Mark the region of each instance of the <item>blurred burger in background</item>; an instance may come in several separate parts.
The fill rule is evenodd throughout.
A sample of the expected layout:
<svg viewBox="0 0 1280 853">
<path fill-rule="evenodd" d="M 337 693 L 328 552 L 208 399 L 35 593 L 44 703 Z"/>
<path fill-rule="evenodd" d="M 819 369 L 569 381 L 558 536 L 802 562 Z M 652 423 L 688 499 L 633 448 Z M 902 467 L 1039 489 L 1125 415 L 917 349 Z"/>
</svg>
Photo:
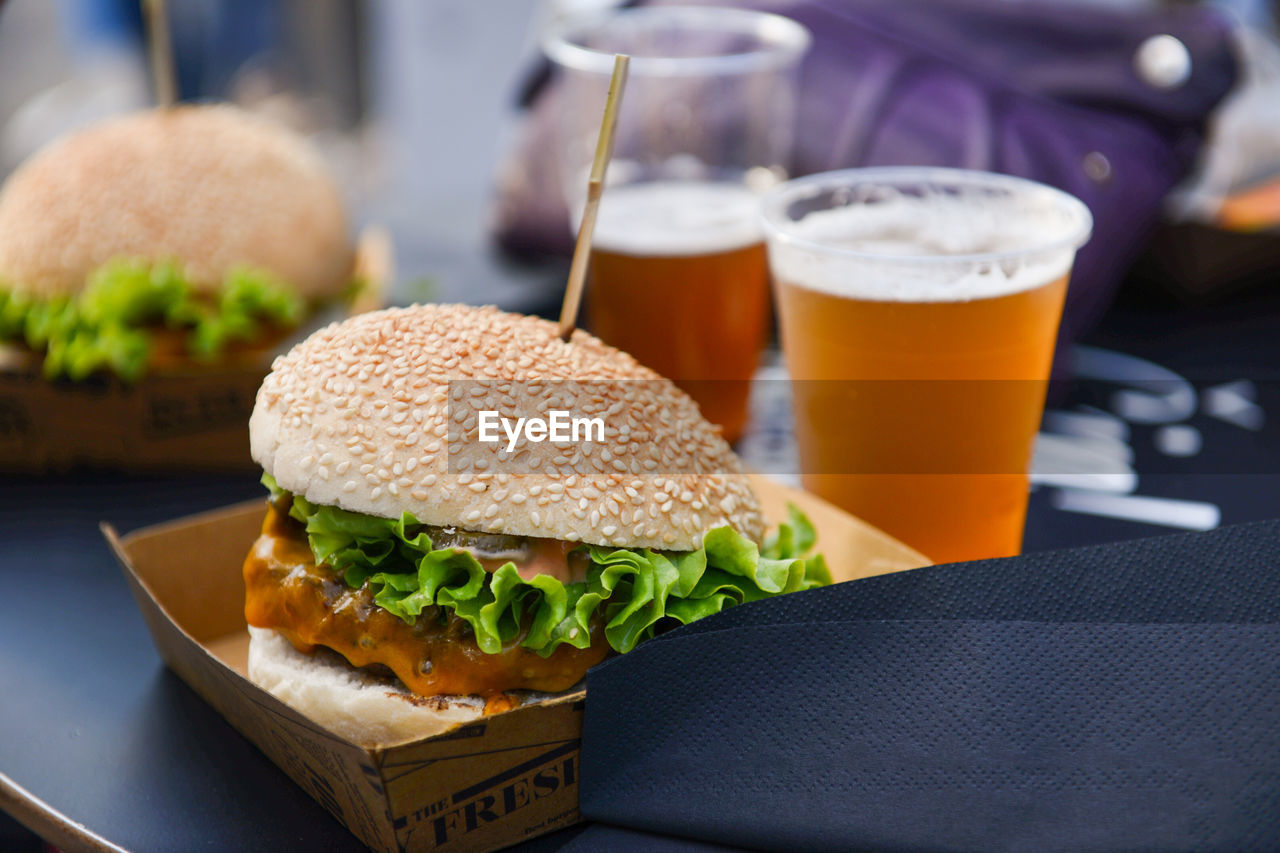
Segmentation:
<svg viewBox="0 0 1280 853">
<path fill-rule="evenodd" d="M 318 309 L 351 294 L 356 287 L 355 256 L 338 187 L 316 151 L 304 140 L 279 125 L 228 105 L 204 105 L 142 111 L 107 120 L 52 142 L 19 167 L 0 189 L 0 343 L 40 360 L 45 377 L 78 380 L 105 373 L 133 383 L 149 372 L 193 369 L 261 358 Z"/>
</svg>

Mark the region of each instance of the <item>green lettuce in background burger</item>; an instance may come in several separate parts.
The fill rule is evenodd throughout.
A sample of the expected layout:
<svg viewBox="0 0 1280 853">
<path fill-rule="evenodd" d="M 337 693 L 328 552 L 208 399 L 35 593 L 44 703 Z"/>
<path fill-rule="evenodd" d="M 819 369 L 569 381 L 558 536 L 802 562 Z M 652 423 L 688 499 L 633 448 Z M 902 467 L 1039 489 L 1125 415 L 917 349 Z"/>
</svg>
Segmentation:
<svg viewBox="0 0 1280 853">
<path fill-rule="evenodd" d="M 251 679 L 322 724 L 361 743 L 386 743 L 430 734 L 457 722 L 522 702 L 520 691 L 558 692 L 578 684 L 588 668 L 614 652 L 625 652 L 666 626 L 693 621 L 737 604 L 831 583 L 809 522 L 797 511 L 768 538 L 755 495 L 733 452 L 684 393 L 626 355 L 579 331 L 566 344 L 548 321 L 468 306 L 417 306 L 365 314 L 320 330 L 277 362 L 261 388 L 250 425 L 252 451 L 272 496 L 263 531 L 244 563 Z M 604 440 L 570 445 L 526 441 L 512 449 L 478 442 L 471 389 L 450 385 L 467 379 L 488 382 L 498 401 L 520 397 L 526 412 L 559 406 L 606 421 Z"/>
<path fill-rule="evenodd" d="M 339 191 L 316 151 L 290 131 L 233 107 L 221 105 L 148 110 L 103 121 L 50 143 L 15 171 L 0 189 L 0 341 L 40 356 L 44 375 L 78 380 L 103 372 L 134 382 L 146 372 L 211 364 L 273 347 L 315 307 L 336 300 L 351 286 L 354 257 Z"/>
</svg>

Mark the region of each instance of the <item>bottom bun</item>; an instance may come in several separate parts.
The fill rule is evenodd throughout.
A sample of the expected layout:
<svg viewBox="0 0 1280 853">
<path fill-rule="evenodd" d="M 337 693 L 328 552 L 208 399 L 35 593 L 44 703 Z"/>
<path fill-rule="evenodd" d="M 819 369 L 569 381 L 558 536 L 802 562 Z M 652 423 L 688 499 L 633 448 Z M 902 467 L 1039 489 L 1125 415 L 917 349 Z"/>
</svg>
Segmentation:
<svg viewBox="0 0 1280 853">
<path fill-rule="evenodd" d="M 250 627 L 248 666 L 250 680 L 328 730 L 363 746 L 387 745 L 434 735 L 484 715 L 485 700 L 472 696 L 422 697 L 407 690 L 397 679 L 376 675 L 352 666 L 338 654 L 322 648 L 310 655 L 297 651 L 288 640 L 274 630 Z"/>
</svg>

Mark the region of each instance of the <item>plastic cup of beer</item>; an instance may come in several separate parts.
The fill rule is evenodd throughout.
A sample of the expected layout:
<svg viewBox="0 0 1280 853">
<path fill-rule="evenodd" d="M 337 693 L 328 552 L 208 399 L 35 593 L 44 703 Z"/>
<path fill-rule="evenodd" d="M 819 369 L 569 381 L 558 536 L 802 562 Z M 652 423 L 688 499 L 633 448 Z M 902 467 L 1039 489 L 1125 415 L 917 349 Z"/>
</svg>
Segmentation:
<svg viewBox="0 0 1280 853">
<path fill-rule="evenodd" d="M 778 187 L 763 200 L 762 215 L 779 307 L 783 348 L 791 376 L 803 484 L 811 490 L 941 562 L 1008 556 L 1020 552 L 1029 489 L 1028 470 L 1042 412 L 1063 302 L 1076 251 L 1088 238 L 1093 224 L 1088 209 L 1074 197 L 1032 181 L 973 171 L 916 167 L 857 169 L 809 176 Z"/>
<path fill-rule="evenodd" d="M 792 146 L 797 66 L 811 39 L 804 27 L 778 15 L 714 7 L 652 7 L 563 21 L 549 28 L 542 44 L 560 78 L 560 160 L 562 184 L 575 229 L 579 222 L 615 52 L 631 55 L 629 76 L 619 113 L 612 158 L 596 224 L 586 303 L 587 325 L 599 336 L 684 387 L 731 442 L 739 437 L 746 419 L 748 390 L 771 329 L 768 265 L 757 214 L 760 193 L 785 179 Z"/>
</svg>

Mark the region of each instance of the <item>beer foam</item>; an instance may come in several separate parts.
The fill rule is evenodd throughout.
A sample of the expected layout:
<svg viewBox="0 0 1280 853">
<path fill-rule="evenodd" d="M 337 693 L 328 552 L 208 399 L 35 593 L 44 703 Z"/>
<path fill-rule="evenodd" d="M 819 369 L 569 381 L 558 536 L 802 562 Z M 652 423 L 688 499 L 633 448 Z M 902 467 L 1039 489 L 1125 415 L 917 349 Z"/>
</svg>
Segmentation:
<svg viewBox="0 0 1280 853">
<path fill-rule="evenodd" d="M 1075 256 L 1074 244 L 1062 245 L 1080 226 L 1076 218 L 1050 205 L 1031 205 L 1021 200 L 936 193 L 921 197 L 901 195 L 861 204 L 815 211 L 786 226 L 787 235 L 837 251 L 826 252 L 782 239 L 769 245 L 773 275 L 783 282 L 846 297 L 880 301 L 963 301 L 1007 295 L 1043 286 L 1068 274 Z M 965 256 L 998 255 L 1012 253 L 1004 257 L 973 259 Z"/>
<path fill-rule="evenodd" d="M 637 256 L 672 256 L 710 254 L 730 251 L 761 242 L 763 238 L 757 220 L 759 197 L 742 184 L 723 182 L 655 181 L 608 187 L 601 198 L 593 241 L 595 247 L 608 251 Z"/>
</svg>

